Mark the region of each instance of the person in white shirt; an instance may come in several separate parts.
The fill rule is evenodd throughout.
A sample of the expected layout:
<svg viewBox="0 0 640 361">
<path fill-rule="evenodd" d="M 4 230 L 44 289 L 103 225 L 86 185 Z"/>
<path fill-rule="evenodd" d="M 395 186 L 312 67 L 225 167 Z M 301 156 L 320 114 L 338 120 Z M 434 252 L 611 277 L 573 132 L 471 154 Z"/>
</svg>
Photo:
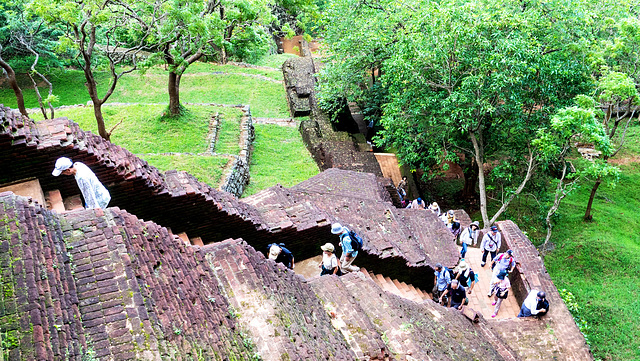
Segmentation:
<svg viewBox="0 0 640 361">
<path fill-rule="evenodd" d="M 501 248 L 501 235 L 498 231 L 498 227 L 494 225 L 490 227 L 490 232 L 484 235 L 480 247 L 483 252 L 481 266 L 484 267 L 486 263 L 486 259 L 489 253 L 491 253 L 491 260 L 493 260 L 496 256 L 497 251 Z"/>
<path fill-rule="evenodd" d="M 72 160 L 66 157 L 60 157 L 55 164 L 55 168 L 52 173 L 53 176 L 59 176 L 60 174 L 69 175 L 73 175 L 85 201 L 85 208 L 90 209 L 99 208 L 103 209 L 106 208 L 111 199 L 111 197 L 108 191 L 98 179 L 91 169 L 81 162 L 72 162 Z"/>
<path fill-rule="evenodd" d="M 473 221 L 470 226 L 460 233 L 460 240 L 462 245 L 461 256 L 464 259 L 467 252 L 467 248 L 472 245 L 476 246 L 479 233 L 479 221 Z"/>
<path fill-rule="evenodd" d="M 549 310 L 549 303 L 547 299 L 546 301 L 546 296 L 545 292 L 532 289 L 523 303 L 520 312 L 517 317 L 544 316 Z"/>
<path fill-rule="evenodd" d="M 323 258 L 320 267 L 322 270 L 320 275 L 330 275 L 332 274 L 340 276 L 341 274 L 340 269 L 336 255 L 333 253 L 335 249 L 334 245 L 330 243 L 326 243 L 325 245 L 321 246 L 323 253 Z"/>
</svg>

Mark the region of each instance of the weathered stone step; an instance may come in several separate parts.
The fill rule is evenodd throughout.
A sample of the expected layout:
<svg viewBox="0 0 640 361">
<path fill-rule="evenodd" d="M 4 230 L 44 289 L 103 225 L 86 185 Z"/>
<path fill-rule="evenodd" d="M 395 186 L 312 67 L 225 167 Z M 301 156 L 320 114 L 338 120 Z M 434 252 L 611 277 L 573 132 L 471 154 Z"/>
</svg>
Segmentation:
<svg viewBox="0 0 640 361">
<path fill-rule="evenodd" d="M 372 280 L 382 288 L 383 290 L 412 301 L 420 303 L 426 300 L 431 300 L 431 296 L 427 293 L 411 285 L 399 281 L 395 279 L 391 279 L 382 275 L 369 272 L 365 269 L 361 269 L 361 272 L 368 276 L 367 278 Z"/>
</svg>

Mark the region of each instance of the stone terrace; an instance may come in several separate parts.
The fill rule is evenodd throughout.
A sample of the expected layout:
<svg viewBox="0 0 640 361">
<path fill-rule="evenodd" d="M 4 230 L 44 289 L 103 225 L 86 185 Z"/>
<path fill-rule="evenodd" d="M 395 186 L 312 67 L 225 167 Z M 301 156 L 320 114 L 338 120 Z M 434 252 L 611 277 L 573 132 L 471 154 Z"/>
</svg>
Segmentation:
<svg viewBox="0 0 640 361">
<path fill-rule="evenodd" d="M 187 246 L 167 229 L 117 209 L 73 211 L 60 216 L 11 193 L 2 193 L 0 197 L 0 229 L 2 233 L 0 260 L 3 264 L 2 321 L 11 336 L 9 359 L 80 360 L 92 349 L 97 360 L 217 359 L 309 360 L 404 359 L 434 360 L 479 358 L 500 360 L 508 346 L 483 323 L 475 326 L 461 314 L 431 303 L 419 304 L 382 292 L 373 282 L 355 274 L 342 278 L 322 277 L 310 284 L 281 265 L 269 260 L 241 240 L 229 240 L 203 247 Z M 339 320 L 348 321 L 341 329 Z"/>
<path fill-rule="evenodd" d="M 250 359 L 255 348 L 269 358 L 280 352 L 294 359 L 312 358 L 327 359 L 331 354 L 349 360 L 366 351 L 370 357 L 392 357 L 395 350 L 412 358 L 417 338 L 409 338 L 403 347 L 400 320 L 386 324 L 394 333 L 378 333 L 386 347 L 372 334 L 357 348 L 330 324 L 330 312 L 323 316 L 305 281 L 270 261 L 239 240 L 199 247 L 186 246 L 165 228 L 136 218 L 143 217 L 171 226 L 177 232 L 187 231 L 191 237 L 202 236 L 206 243 L 241 237 L 258 250 L 274 241 L 287 243 L 299 259 L 319 254 L 319 244 L 338 241 L 329 231 L 331 222 L 338 221 L 358 231 L 365 239 L 365 249 L 355 263 L 370 270 L 427 289 L 432 282 L 431 266 L 437 261 L 452 266 L 458 261 L 458 251 L 446 228 L 428 212 L 394 208 L 383 180 L 373 175 L 332 169 L 293 188 L 272 187 L 242 202 L 227 193 L 215 191 L 184 172 L 161 173 L 123 149 L 79 129 L 76 124 L 64 118 L 36 123 L 10 114 L 9 109 L 0 107 L 0 182 L 37 177 L 45 190 L 60 189 L 65 196 L 79 193 L 73 181 L 49 175 L 56 158 L 64 154 L 89 165 L 113 193 L 112 204 L 135 212 L 137 217 L 116 208 L 70 212 L 61 216 L 8 195 L 0 197 L 0 261 L 3 266 L 2 324 L 7 328 L 11 359 L 75 359 L 92 344 L 101 359 L 155 358 L 188 356 L 216 358 L 231 354 Z M 505 337 L 491 345 L 505 359 L 545 359 L 592 360 L 582 337 L 549 278 L 533 246 L 512 222 L 499 222 L 507 247 L 515 249 L 519 265 L 512 277 L 514 295 L 521 302 L 528 289 L 540 287 L 548 293 L 552 304 L 551 313 L 540 322 L 519 320 L 486 321 Z M 403 311 L 420 321 L 418 334 L 434 343 L 439 338 L 417 314 L 431 312 L 412 303 Z M 406 304 L 384 293 L 370 302 Z M 496 334 L 487 327 L 474 330 L 491 342 Z M 268 317 L 258 306 L 267 300 L 273 308 L 274 317 Z M 339 280 L 349 289 L 348 281 L 360 279 L 352 277 Z M 349 292 L 358 302 L 366 296 Z M 400 317 L 403 313 L 395 310 L 390 317 Z M 370 327 L 363 318 L 359 327 Z M 294 357 L 293 349 L 305 356 Z M 266 351 L 273 344 L 277 352 Z M 446 316 L 440 323 L 450 322 Z"/>
<path fill-rule="evenodd" d="M 301 260 L 320 254 L 319 247 L 326 242 L 331 242 L 337 245 L 338 237 L 329 234 L 329 224 L 337 221 L 355 231 L 365 239 L 364 250 L 357 258 L 356 264 L 377 273 L 411 283 L 424 289 L 431 289 L 433 276 L 432 267 L 439 262 L 453 267 L 459 259 L 459 253 L 450 232 L 435 215 L 428 211 L 407 209 L 398 209 L 389 201 L 390 197 L 383 184 L 372 174 L 334 169 L 330 169 L 291 188 L 273 187 L 245 199 L 244 202 L 253 205 L 261 212 L 271 228 L 280 227 L 283 223 L 298 228 L 304 228 L 308 225 L 316 224 L 320 221 L 325 224 L 328 237 L 324 237 L 313 243 L 308 239 L 302 239 L 286 244 L 292 249 L 296 249 L 296 257 Z"/>
</svg>

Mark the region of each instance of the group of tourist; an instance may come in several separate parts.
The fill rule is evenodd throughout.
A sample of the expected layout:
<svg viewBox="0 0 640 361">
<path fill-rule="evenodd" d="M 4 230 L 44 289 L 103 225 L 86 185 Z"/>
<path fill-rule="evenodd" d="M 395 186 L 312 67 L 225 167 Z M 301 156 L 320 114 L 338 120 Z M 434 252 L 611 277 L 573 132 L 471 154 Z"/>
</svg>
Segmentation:
<svg viewBox="0 0 640 361">
<path fill-rule="evenodd" d="M 359 250 L 362 246 L 362 241 L 360 237 L 352 231 L 338 223 L 333 223 L 331 229 L 331 233 L 339 236 L 339 245 L 342 251 L 339 262 L 334 252 L 336 247 L 331 243 L 327 243 L 320 247 L 323 252 L 322 262 L 320 265 L 321 271 L 320 275 L 334 274 L 339 276 L 351 272 L 356 272 L 360 270 L 359 267 L 352 265 L 358 254 Z"/>
<path fill-rule="evenodd" d="M 453 307 L 461 311 L 469 301 L 467 295 L 471 293 L 478 279 L 477 274 L 473 271 L 464 258 L 467 252 L 468 246 L 474 246 L 478 243 L 479 231 L 479 222 L 475 221 L 460 233 L 460 239 L 462 246 L 461 254 L 462 258 L 453 271 L 439 263 L 435 265 L 435 284 L 432 291 L 434 301 L 449 307 Z M 514 252 L 510 249 L 503 253 L 497 254 L 501 246 L 502 238 L 497 226 L 493 225 L 482 238 L 480 248 L 483 253 L 481 267 L 485 267 L 488 255 L 492 255 L 490 259 L 492 272 L 488 297 L 493 299 L 492 305 L 494 309 L 491 317 L 495 318 L 498 314 L 502 303 L 507 297 L 511 288 L 511 284 L 508 275 L 514 271 L 516 264 L 514 257 Z M 548 312 L 549 304 L 543 291 L 532 290 L 527 297 L 521 308 L 518 317 L 541 316 Z"/>
</svg>

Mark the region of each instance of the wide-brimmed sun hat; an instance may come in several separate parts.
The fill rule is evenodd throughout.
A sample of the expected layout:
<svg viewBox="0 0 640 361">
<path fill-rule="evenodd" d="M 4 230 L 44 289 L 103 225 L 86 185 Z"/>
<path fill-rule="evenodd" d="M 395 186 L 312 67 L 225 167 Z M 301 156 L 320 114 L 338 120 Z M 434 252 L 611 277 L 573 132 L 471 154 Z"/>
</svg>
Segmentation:
<svg viewBox="0 0 640 361">
<path fill-rule="evenodd" d="M 331 233 L 334 234 L 341 234 L 343 231 L 343 226 L 339 223 L 334 223 L 332 224 Z"/>
<path fill-rule="evenodd" d="M 322 246 L 321 245 L 321 250 L 330 252 L 334 252 L 335 247 L 334 246 L 334 245 L 330 243 L 327 243 Z"/>
</svg>

